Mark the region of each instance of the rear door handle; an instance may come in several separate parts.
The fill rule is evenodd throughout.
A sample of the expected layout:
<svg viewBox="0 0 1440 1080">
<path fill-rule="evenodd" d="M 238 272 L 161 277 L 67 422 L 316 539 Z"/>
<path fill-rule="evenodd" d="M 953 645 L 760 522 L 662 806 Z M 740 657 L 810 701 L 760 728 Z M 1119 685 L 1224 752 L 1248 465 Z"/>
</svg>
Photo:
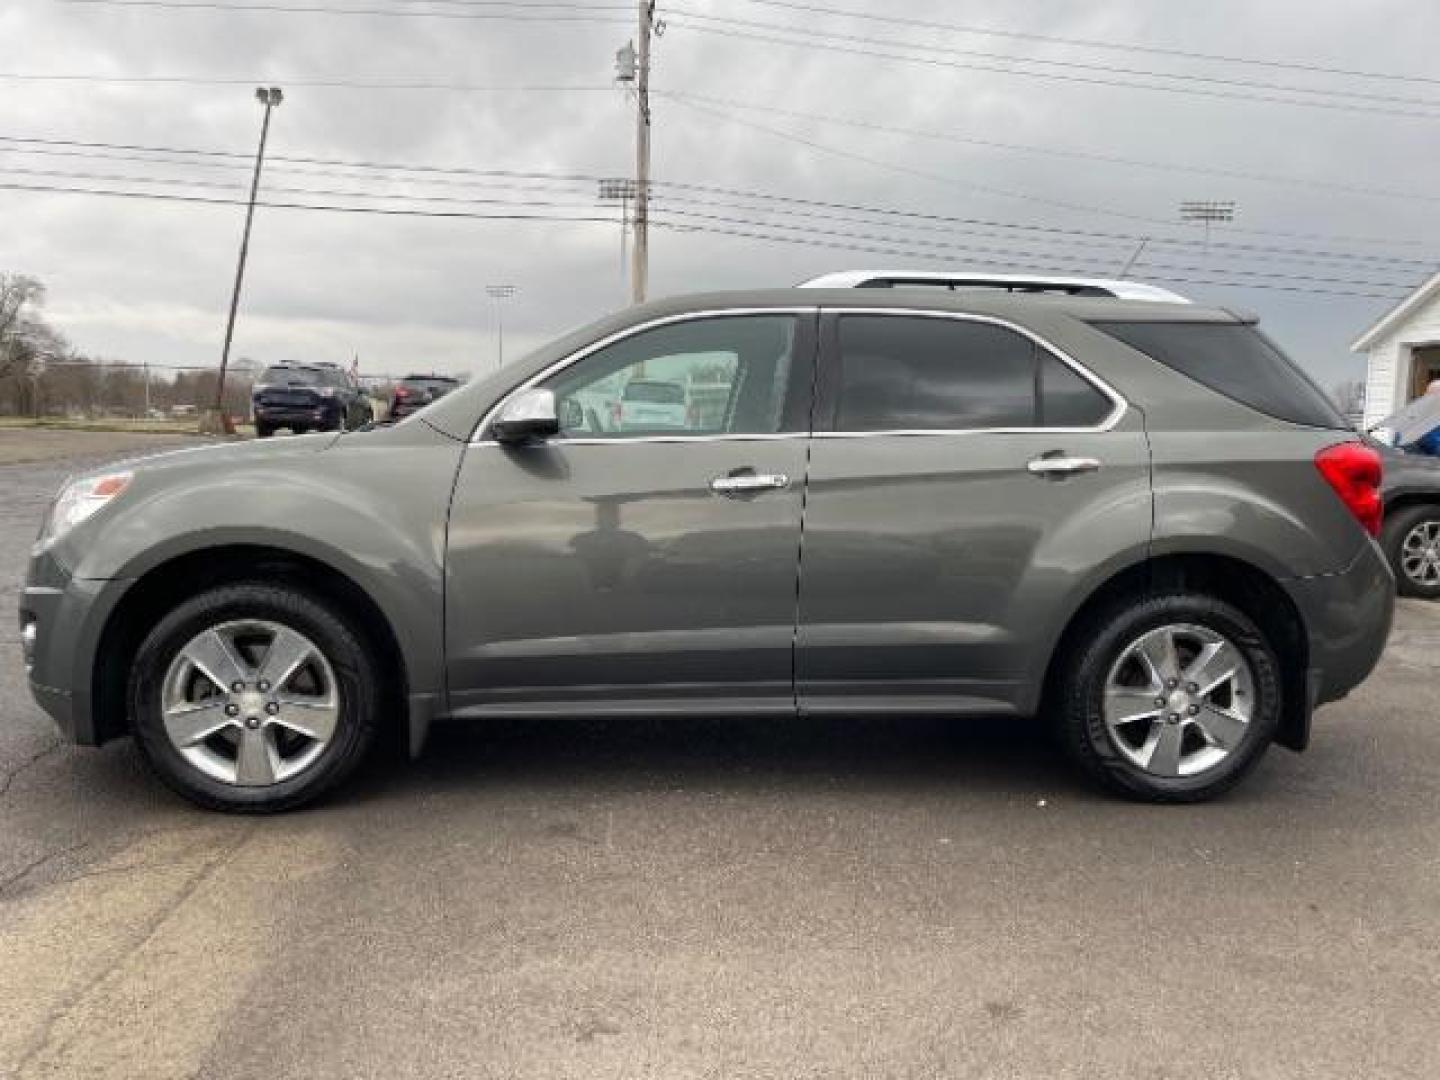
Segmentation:
<svg viewBox="0 0 1440 1080">
<path fill-rule="evenodd" d="M 1094 457 L 1076 457 L 1059 455 L 1037 457 L 1028 462 L 1026 468 L 1031 474 L 1044 477 L 1059 477 L 1100 470 L 1102 462 Z"/>
<path fill-rule="evenodd" d="M 788 487 L 791 478 L 784 474 L 765 474 L 743 473 L 716 477 L 710 483 L 710 488 L 713 492 L 731 497 L 766 490 L 782 489 Z"/>
</svg>

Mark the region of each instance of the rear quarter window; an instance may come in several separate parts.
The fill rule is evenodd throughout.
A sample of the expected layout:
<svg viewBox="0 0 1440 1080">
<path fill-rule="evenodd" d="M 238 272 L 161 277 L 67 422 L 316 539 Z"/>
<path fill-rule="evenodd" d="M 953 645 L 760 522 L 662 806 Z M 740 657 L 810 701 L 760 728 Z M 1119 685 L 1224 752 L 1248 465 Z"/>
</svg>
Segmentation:
<svg viewBox="0 0 1440 1080">
<path fill-rule="evenodd" d="M 1325 393 L 1263 334 L 1249 324 L 1169 321 L 1152 322 L 1094 321 L 1095 328 L 1209 388 L 1266 415 L 1295 424 L 1330 429 L 1349 429 L 1348 423 Z"/>
</svg>

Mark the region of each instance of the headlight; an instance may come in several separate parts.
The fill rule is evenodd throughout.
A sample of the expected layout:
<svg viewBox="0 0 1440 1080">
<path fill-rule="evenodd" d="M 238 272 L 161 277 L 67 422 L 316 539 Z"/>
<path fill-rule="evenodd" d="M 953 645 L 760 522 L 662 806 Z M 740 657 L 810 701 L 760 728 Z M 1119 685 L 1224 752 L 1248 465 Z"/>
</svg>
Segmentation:
<svg viewBox="0 0 1440 1080">
<path fill-rule="evenodd" d="M 98 511 L 127 488 L 132 478 L 131 472 L 120 472 L 72 480 L 63 486 L 55 500 L 42 533 L 42 539 L 57 539 Z"/>
</svg>

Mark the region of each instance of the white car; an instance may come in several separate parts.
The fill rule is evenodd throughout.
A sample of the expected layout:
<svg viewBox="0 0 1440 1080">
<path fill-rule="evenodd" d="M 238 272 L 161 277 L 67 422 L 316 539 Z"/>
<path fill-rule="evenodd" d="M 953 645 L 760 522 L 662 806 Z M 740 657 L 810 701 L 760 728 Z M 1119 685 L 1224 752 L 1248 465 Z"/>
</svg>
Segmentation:
<svg viewBox="0 0 1440 1080">
<path fill-rule="evenodd" d="M 621 430 L 682 429 L 688 426 L 689 415 L 685 387 L 680 383 L 647 379 L 633 379 L 626 383 L 621 393 L 619 422 Z"/>
</svg>

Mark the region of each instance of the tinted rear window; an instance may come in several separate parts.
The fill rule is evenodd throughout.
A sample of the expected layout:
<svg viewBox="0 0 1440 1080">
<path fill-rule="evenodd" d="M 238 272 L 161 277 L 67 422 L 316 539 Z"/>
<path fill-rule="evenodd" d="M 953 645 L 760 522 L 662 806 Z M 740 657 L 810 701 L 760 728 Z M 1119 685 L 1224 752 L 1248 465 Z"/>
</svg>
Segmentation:
<svg viewBox="0 0 1440 1080">
<path fill-rule="evenodd" d="M 632 381 L 625 386 L 622 396 L 624 400 L 638 402 L 668 404 L 684 404 L 685 396 L 683 387 L 672 383 Z"/>
<path fill-rule="evenodd" d="M 1231 323 L 1136 322 L 1097 321 L 1093 326 L 1207 387 L 1274 418 L 1312 427 L 1346 429 L 1349 425 L 1329 398 L 1266 337 L 1250 325 Z"/>
<path fill-rule="evenodd" d="M 321 384 L 321 373 L 314 369 L 280 366 L 266 368 L 261 374 L 258 381 L 263 384 L 273 384 L 284 385 L 288 384 L 309 386 Z"/>
</svg>

